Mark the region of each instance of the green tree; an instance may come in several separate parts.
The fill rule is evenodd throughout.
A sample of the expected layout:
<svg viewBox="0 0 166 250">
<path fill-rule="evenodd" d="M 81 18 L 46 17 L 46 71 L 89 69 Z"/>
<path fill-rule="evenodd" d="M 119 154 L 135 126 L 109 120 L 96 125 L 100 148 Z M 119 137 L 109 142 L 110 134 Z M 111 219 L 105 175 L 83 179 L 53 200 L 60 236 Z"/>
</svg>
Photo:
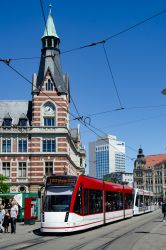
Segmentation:
<svg viewBox="0 0 166 250">
<path fill-rule="evenodd" d="M 104 177 L 103 180 L 109 182 L 116 183 L 115 179 L 108 177 Z"/>
<path fill-rule="evenodd" d="M 9 184 L 5 182 L 9 179 L 8 178 L 2 175 L 0 175 L 0 193 L 5 193 L 9 191 Z"/>
</svg>

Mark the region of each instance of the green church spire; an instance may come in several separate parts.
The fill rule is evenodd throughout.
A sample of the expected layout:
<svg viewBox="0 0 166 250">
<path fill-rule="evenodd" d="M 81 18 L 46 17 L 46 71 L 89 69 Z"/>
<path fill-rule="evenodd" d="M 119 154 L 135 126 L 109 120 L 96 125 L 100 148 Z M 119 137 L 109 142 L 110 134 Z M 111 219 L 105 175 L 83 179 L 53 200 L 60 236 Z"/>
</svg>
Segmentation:
<svg viewBox="0 0 166 250">
<path fill-rule="evenodd" d="M 51 7 L 52 7 L 50 3 L 49 8 L 50 6 L 50 11 L 48 17 L 46 25 L 43 36 L 42 37 L 42 38 L 50 36 L 53 37 L 59 38 L 57 34 L 53 19 L 51 13 Z"/>
</svg>

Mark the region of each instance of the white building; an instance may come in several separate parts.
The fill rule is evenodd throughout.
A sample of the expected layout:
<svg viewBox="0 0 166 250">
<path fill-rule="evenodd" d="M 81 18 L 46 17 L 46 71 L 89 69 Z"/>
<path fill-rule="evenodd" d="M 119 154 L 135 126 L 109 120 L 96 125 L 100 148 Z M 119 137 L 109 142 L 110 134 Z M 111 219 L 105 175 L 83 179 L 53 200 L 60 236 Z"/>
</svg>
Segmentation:
<svg viewBox="0 0 166 250">
<path fill-rule="evenodd" d="M 112 173 L 105 175 L 104 178 L 108 178 L 112 179 L 112 181 L 116 183 L 125 184 L 130 186 L 133 187 L 133 173 L 125 172 L 112 172 Z"/>
<path fill-rule="evenodd" d="M 116 136 L 110 135 L 108 135 L 108 136 L 100 138 L 93 142 L 89 143 L 89 174 L 94 177 L 101 178 L 105 175 L 114 172 L 125 172 L 125 143 L 117 140 Z"/>
</svg>

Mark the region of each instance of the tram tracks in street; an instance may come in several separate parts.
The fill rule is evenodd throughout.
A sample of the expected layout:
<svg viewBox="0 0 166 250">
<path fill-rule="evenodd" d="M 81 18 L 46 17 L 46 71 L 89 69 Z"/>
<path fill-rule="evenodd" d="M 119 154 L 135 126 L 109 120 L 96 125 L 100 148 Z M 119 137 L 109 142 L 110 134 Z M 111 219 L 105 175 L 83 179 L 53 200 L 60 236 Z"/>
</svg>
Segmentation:
<svg viewBox="0 0 166 250">
<path fill-rule="evenodd" d="M 142 230 L 143 227 L 147 224 L 152 221 L 151 217 L 149 220 L 149 218 L 143 223 L 141 223 L 141 225 L 134 227 L 133 227 L 129 230 L 128 231 L 116 236 L 115 234 L 118 232 L 119 232 L 119 228 L 105 234 L 100 235 L 99 237 L 94 237 L 96 238 L 87 241 L 81 244 L 71 248 L 68 250 L 78 250 L 84 248 L 85 246 L 87 250 L 88 249 L 88 245 L 91 244 L 100 238 L 102 239 L 108 237 L 112 239 L 107 242 L 102 244 L 98 247 L 95 247 L 94 250 L 105 250 L 109 248 L 114 243 L 120 239 L 126 238 L 130 235 L 134 233 L 138 233 L 143 235 L 146 234 L 150 233 L 150 232 L 146 230 Z M 122 226 L 124 227 L 121 227 L 122 230 L 126 228 L 126 225 Z M 93 249 L 92 246 L 91 249 Z M 158 214 L 157 215 L 158 217 Z"/>
<path fill-rule="evenodd" d="M 126 220 L 127 224 L 121 226 L 115 229 L 113 228 L 105 233 L 103 233 L 88 240 L 86 240 L 86 238 L 85 234 L 94 233 L 96 232 L 94 231 L 103 228 L 109 227 L 111 224 L 95 229 L 80 232 L 72 234 L 73 233 L 62 235 L 53 235 L 55 234 L 44 236 L 40 236 L 39 234 L 38 238 L 37 238 L 26 240 L 19 242 L 11 243 L 0 247 L 1 250 L 23 250 L 31 248 L 38 246 L 39 249 L 41 245 L 46 244 L 50 242 L 55 242 L 64 238 L 68 237 L 69 240 L 73 240 L 73 237 L 78 235 L 82 236 L 79 239 L 80 243 L 72 247 L 66 248 L 65 249 L 71 250 L 88 249 L 89 245 L 95 243 L 96 240 L 105 240 L 110 239 L 108 241 L 102 244 L 98 243 L 100 244 L 96 247 L 90 249 L 99 250 L 104 250 L 110 248 L 112 244 L 119 240 L 120 239 L 126 238 L 130 235 L 134 233 L 140 234 L 144 235 L 150 233 L 148 230 L 144 230 L 144 226 L 150 222 L 152 222 L 152 218 L 148 216 L 149 217 L 145 219 L 143 223 L 136 218 L 142 218 L 142 216 L 137 216 L 139 217 L 135 218 L 140 225 L 134 226 L 134 223 L 130 223 L 130 219 Z M 124 230 L 128 228 L 129 225 L 133 225 L 130 229 L 123 233 Z M 118 222 L 114 223 L 113 223 L 116 227 L 118 226 Z M 155 215 L 156 219 L 159 215 L 159 212 Z M 80 241 L 85 241 L 83 242 Z"/>
<path fill-rule="evenodd" d="M 34 239 L 31 239 L 15 243 L 9 244 L 5 246 L 0 247 L 1 250 L 6 250 L 4 249 L 10 250 L 8 249 L 13 250 L 19 250 L 17 249 L 22 250 L 27 249 L 34 246 L 46 243 L 50 241 L 52 241 L 60 238 L 58 237 L 56 237 L 56 238 L 52 236 L 47 236 L 47 238 L 45 238 L 42 236 L 39 237 Z"/>
</svg>

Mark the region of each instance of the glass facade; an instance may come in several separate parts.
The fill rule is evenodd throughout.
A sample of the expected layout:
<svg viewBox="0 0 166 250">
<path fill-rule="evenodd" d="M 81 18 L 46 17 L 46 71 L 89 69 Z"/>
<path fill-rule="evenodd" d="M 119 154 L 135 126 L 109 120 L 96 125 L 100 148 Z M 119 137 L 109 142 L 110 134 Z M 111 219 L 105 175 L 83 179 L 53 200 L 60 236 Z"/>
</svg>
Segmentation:
<svg viewBox="0 0 166 250">
<path fill-rule="evenodd" d="M 117 172 L 125 172 L 125 164 L 126 159 L 125 154 L 125 143 L 117 140 L 115 136 L 109 135 L 103 138 L 99 138 L 95 141 L 90 143 L 89 146 L 89 152 L 90 168 L 89 166 L 90 172 L 90 176 L 92 176 L 98 178 L 102 178 L 106 175 L 110 173 Z"/>
<path fill-rule="evenodd" d="M 124 172 L 125 170 L 125 155 L 122 153 L 115 153 L 115 160 L 116 172 Z"/>
<path fill-rule="evenodd" d="M 105 175 L 109 173 L 109 151 L 108 146 L 103 146 L 99 147 L 96 147 L 96 153 L 95 151 L 96 157 L 96 176 L 97 178 L 101 178 Z"/>
</svg>

